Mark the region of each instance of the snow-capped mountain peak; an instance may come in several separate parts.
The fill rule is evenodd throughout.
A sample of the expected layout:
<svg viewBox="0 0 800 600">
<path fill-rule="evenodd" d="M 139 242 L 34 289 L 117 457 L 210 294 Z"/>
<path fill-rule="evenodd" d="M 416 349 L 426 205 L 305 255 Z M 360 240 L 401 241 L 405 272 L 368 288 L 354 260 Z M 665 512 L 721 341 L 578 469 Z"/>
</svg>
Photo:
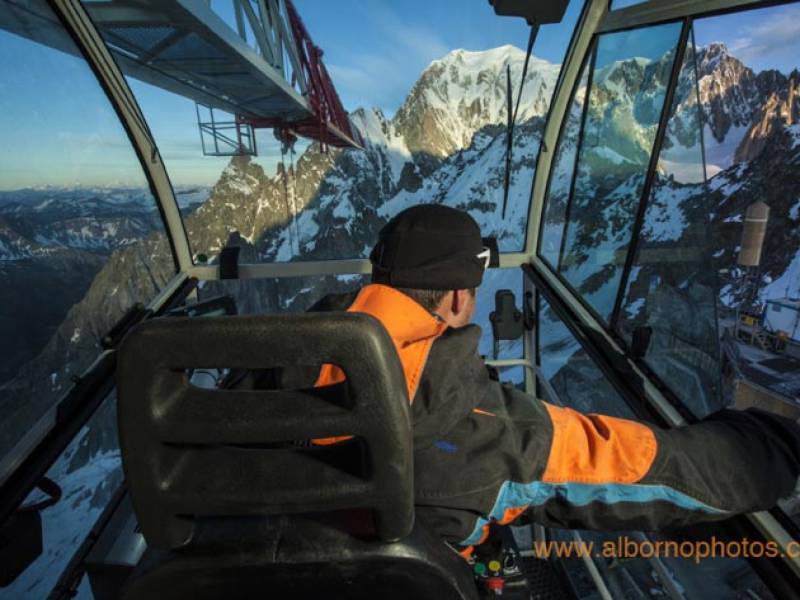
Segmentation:
<svg viewBox="0 0 800 600">
<path fill-rule="evenodd" d="M 429 65 L 422 74 L 392 121 L 399 135 L 404 136 L 409 151 L 425 153 L 441 159 L 469 146 L 475 133 L 489 125 L 504 125 L 507 119 L 506 70 L 510 66 L 514 101 L 519 87 L 526 53 L 515 46 L 506 45 L 497 48 L 481 51 L 454 50 Z M 533 117 L 545 115 L 558 73 L 559 67 L 532 55 L 526 77 L 518 121 L 523 122 Z"/>
</svg>

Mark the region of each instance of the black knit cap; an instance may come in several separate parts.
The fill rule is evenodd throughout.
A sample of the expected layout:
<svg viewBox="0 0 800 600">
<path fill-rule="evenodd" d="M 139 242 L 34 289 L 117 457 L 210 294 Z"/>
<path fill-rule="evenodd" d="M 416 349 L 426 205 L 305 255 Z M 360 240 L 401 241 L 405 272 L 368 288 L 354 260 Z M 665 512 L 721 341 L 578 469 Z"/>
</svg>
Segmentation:
<svg viewBox="0 0 800 600">
<path fill-rule="evenodd" d="M 484 248 L 478 223 L 467 213 L 447 206 L 428 204 L 410 207 L 400 212 L 381 229 L 378 240 L 370 256 L 373 267 L 372 282 L 403 288 L 438 290 L 471 289 L 481 284 L 485 264 L 477 256 Z"/>
</svg>

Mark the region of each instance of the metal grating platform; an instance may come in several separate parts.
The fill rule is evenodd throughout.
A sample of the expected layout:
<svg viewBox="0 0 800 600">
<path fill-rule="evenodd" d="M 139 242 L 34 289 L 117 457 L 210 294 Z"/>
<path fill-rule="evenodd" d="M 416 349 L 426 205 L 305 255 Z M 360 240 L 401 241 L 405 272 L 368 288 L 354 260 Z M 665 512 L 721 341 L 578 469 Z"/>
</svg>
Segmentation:
<svg viewBox="0 0 800 600">
<path fill-rule="evenodd" d="M 346 114 L 338 127 L 333 118 L 320 117 L 319 103 L 307 74 L 306 48 L 295 44 L 291 26 L 300 21 L 292 6 L 284 0 L 259 0 L 255 5 L 265 11 L 257 17 L 252 0 L 235 0 L 240 11 L 251 19 L 249 33 L 259 41 L 253 48 L 246 40 L 245 28 L 235 31 L 202 0 L 83 0 L 83 4 L 126 75 L 188 98 L 199 104 L 221 110 L 251 121 L 257 126 L 306 128 L 316 138 L 336 146 L 359 146 L 352 138 Z M 73 51 L 42 36 L 42 27 L 37 23 L 43 17 L 20 5 L 20 10 L 6 11 L 0 17 L 0 28 L 62 50 Z M 308 123 L 314 123 L 316 128 L 308 129 Z M 265 29 L 259 18 L 268 22 Z"/>
</svg>

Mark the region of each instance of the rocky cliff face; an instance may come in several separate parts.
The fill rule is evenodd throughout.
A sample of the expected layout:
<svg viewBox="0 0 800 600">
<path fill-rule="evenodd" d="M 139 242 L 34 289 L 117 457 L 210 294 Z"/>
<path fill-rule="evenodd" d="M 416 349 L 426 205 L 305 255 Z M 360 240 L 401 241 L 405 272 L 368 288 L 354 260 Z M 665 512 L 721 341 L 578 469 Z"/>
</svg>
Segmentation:
<svg viewBox="0 0 800 600">
<path fill-rule="evenodd" d="M 697 57 L 700 97 L 709 134 L 706 141 L 710 162 L 723 169 L 740 162 L 754 159 L 766 147 L 766 143 L 773 132 L 797 122 L 799 107 L 797 98 L 800 75 L 796 70 L 789 74 L 784 74 L 772 69 L 756 73 L 732 55 L 724 44 L 716 43 L 699 50 Z"/>
<path fill-rule="evenodd" d="M 751 122 L 754 114 L 761 104 L 762 95 L 757 84 L 755 72 L 731 55 L 724 44 L 714 43 L 704 49 L 700 49 L 697 56 L 697 67 L 699 79 L 700 102 L 706 107 L 705 113 L 710 130 L 716 142 L 722 142 L 733 127 L 746 128 Z"/>
<path fill-rule="evenodd" d="M 755 111 L 752 123 L 739 144 L 734 155 L 734 162 L 750 161 L 758 157 L 769 146 L 773 136 L 781 134 L 782 130 L 796 124 L 800 118 L 800 73 L 796 69 L 788 77 L 776 71 L 766 72 L 760 80 L 763 84 L 763 101 L 761 106 Z"/>
</svg>

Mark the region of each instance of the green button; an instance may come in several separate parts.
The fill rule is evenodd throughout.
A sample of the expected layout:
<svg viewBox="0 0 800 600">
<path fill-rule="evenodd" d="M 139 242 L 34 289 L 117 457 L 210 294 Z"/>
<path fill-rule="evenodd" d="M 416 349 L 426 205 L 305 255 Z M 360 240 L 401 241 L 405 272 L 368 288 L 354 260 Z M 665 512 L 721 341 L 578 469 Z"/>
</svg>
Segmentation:
<svg viewBox="0 0 800 600">
<path fill-rule="evenodd" d="M 474 565 L 474 573 L 477 575 L 484 575 L 486 572 L 486 565 L 480 562 L 479 562 Z"/>
</svg>

